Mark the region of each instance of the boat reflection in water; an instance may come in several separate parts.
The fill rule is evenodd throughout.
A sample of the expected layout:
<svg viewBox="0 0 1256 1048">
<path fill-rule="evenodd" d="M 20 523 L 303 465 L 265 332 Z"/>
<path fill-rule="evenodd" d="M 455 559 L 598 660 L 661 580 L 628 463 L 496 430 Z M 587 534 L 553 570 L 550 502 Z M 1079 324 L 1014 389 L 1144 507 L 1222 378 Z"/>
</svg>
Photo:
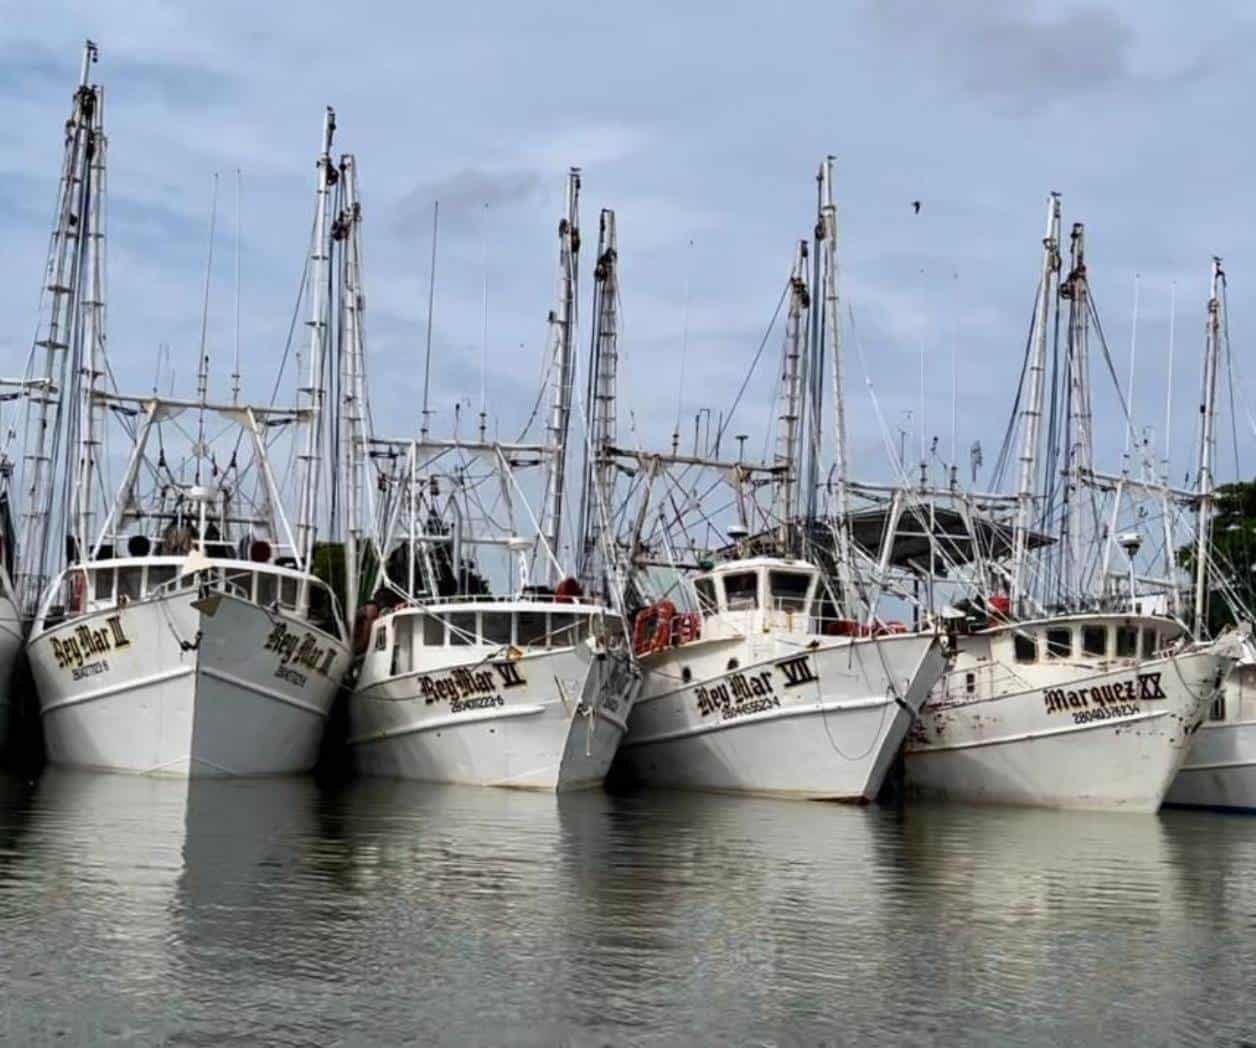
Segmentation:
<svg viewBox="0 0 1256 1048">
<path fill-rule="evenodd" d="M 207 1043 L 528 1043 L 842 1042 L 927 1030 L 939 1041 L 971 1039 L 974 1031 L 1000 1043 L 1076 1040 L 1240 1040 L 1246 1018 L 1244 991 L 1256 956 L 1247 928 L 1255 901 L 1248 872 L 1256 858 L 1250 821 L 1198 813 L 1149 816 L 917 805 L 902 812 L 695 793 L 546 794 L 365 779 L 330 793 L 305 780 L 158 780 L 53 770 L 33 789 L 0 794 L 0 872 L 1 1029 L 11 1041 L 190 1040 Z"/>
<path fill-rule="evenodd" d="M 194 780 L 90 772 L 50 767 L 30 793 L 22 853 L 0 877 L 0 913 L 17 913 L 22 919 L 11 943 L 0 934 L 0 952 L 12 958 L 14 1029 L 37 1038 L 58 1028 L 91 1043 L 116 1031 L 150 1030 L 165 1035 L 191 1033 L 218 1041 L 239 1034 L 240 1019 L 233 1009 L 263 1008 L 270 1023 L 296 972 L 284 947 L 291 923 L 302 919 L 289 903 L 310 901 L 308 894 L 291 895 L 284 889 L 314 829 L 318 788 L 310 778 Z M 238 979 L 232 1010 L 206 1006 L 207 995 Z M 66 1027 L 66 992 L 73 992 L 76 1021 Z M 43 947 L 31 953 L 31 928 Z M 315 1032 L 320 1024 L 306 1018 L 302 1028 Z"/>
</svg>

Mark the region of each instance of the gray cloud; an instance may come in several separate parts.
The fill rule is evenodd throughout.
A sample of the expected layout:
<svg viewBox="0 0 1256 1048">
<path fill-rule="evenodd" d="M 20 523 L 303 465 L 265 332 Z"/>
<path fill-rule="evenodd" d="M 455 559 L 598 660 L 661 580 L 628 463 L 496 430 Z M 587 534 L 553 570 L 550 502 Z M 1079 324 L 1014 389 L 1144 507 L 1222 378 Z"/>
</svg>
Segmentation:
<svg viewBox="0 0 1256 1048">
<path fill-rule="evenodd" d="M 106 55 L 109 60 L 104 73 L 98 65 L 92 67 L 88 77 L 94 82 L 106 79 L 127 84 L 127 95 L 172 104 L 226 100 L 232 95 L 233 82 L 231 77 L 207 65 L 142 56 Z M 44 93 L 62 98 L 67 106 L 80 71 L 81 51 L 56 50 L 38 42 L 23 40 L 0 44 L 0 96 L 28 98 Z"/>
<path fill-rule="evenodd" d="M 397 205 L 397 230 L 404 235 L 412 235 L 430 227 L 433 202 L 440 201 L 443 229 L 463 230 L 478 225 L 481 209 L 486 206 L 494 210 L 541 199 L 544 188 L 542 173 L 526 169 L 497 171 L 478 169 L 465 169 L 419 185 L 406 194 Z"/>
<path fill-rule="evenodd" d="M 935 51 L 938 74 L 971 95 L 1003 102 L 1022 112 L 1044 108 L 1057 97 L 1112 88 L 1132 79 L 1131 56 L 1136 34 L 1113 10 L 1094 4 L 1043 16 L 1032 4 L 1004 5 L 962 0 L 939 5 L 926 0 L 880 0 L 869 5 L 864 15 L 888 43 L 905 43 Z"/>
<path fill-rule="evenodd" d="M 804 3 L 785 20 L 751 4 L 685 11 L 654 0 L 567 17 L 560 37 L 529 8 L 492 2 L 486 12 L 379 0 L 347 45 L 296 2 L 140 5 L 120 0 L 49 0 L 0 37 L 5 251 L 0 253 L 1 372 L 19 371 L 30 339 L 62 136 L 83 34 L 99 37 L 111 132 L 110 336 L 121 384 L 149 385 L 156 342 L 172 342 L 181 384 L 194 374 L 211 172 L 225 173 L 209 326 L 217 361 L 229 359 L 232 331 L 233 169 L 243 168 L 243 331 L 249 384 L 268 395 L 308 244 L 321 106 L 336 105 L 342 146 L 358 155 L 363 182 L 371 375 L 380 427 L 397 433 L 414 424 L 425 329 L 431 201 L 442 200 L 432 390 L 448 419 L 455 398 L 478 400 L 487 283 L 490 408 L 506 421 L 532 407 L 554 289 L 556 225 L 567 164 L 584 166 L 584 311 L 598 206 L 618 209 L 623 282 L 623 414 L 638 419 L 640 442 L 666 445 L 675 422 L 680 343 L 689 328 L 682 430 L 700 407 L 727 410 L 776 303 L 796 237 L 810 232 L 816 160 L 837 152 L 844 302 L 853 312 L 885 424 L 874 413 L 853 340 L 848 340 L 850 419 L 863 477 L 885 472 L 882 428 L 894 431 L 909 408 L 919 419 L 919 357 L 927 355 L 927 430 L 949 444 L 951 344 L 958 345 L 960 450 L 982 438 L 990 464 L 1010 408 L 1036 276 L 1045 192 L 1063 191 L 1067 219 L 1087 220 L 1096 297 L 1122 376 L 1128 356 L 1133 274 L 1143 273 L 1137 402 L 1147 418 L 1163 418 L 1166 384 L 1194 390 L 1209 256 L 1227 257 L 1236 347 L 1256 301 L 1256 234 L 1243 219 L 1254 146 L 1237 129 L 1247 119 L 1249 11 L 1235 1 L 1201 13 L 1161 0 L 1130 8 L 1112 3 L 936 4 L 890 0 L 854 12 L 844 4 Z M 731 429 L 763 447 L 781 338 L 778 326 Z M 1173 376 L 1164 364 L 1170 284 L 1176 284 L 1178 337 Z M 1175 400 L 1174 444 L 1189 458 L 1192 404 Z M 799 25 L 817 42 L 817 60 L 799 62 Z M 1119 454 L 1121 434 L 1100 434 Z"/>
</svg>

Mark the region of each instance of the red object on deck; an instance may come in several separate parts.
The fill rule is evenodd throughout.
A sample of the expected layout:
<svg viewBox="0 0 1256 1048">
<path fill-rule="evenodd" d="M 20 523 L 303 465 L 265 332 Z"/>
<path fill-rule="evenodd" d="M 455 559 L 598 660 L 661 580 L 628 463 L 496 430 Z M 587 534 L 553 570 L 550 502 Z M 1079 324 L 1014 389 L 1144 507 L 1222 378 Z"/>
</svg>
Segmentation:
<svg viewBox="0 0 1256 1048">
<path fill-rule="evenodd" d="M 558 583 L 554 592 L 556 601 L 562 603 L 573 603 L 579 598 L 583 596 L 583 590 L 578 580 L 572 577 L 566 577 Z"/>
<path fill-rule="evenodd" d="M 988 605 L 991 613 L 1003 617 L 1008 617 L 1010 614 L 1010 598 L 1005 595 L 994 595 L 989 598 Z"/>
<path fill-rule="evenodd" d="M 837 619 L 823 622 L 822 631 L 824 635 L 835 636 L 857 636 L 861 635 L 860 625 L 857 621 L 849 619 Z"/>
<path fill-rule="evenodd" d="M 634 625 L 634 650 L 639 656 L 663 650 L 670 644 L 671 639 L 672 621 L 677 610 L 672 602 L 664 600 L 639 612 Z"/>
</svg>

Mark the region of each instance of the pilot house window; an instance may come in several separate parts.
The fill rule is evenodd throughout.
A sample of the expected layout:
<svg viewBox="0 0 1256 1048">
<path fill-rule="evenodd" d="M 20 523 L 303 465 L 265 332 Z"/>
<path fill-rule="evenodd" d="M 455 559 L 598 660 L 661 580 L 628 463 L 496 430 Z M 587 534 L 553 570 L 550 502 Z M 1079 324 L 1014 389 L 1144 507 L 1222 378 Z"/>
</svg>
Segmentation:
<svg viewBox="0 0 1256 1048">
<path fill-rule="evenodd" d="M 700 609 L 704 615 L 714 614 L 717 608 L 714 584 L 711 579 L 703 578 L 695 581 L 694 585 L 697 595 Z"/>
<path fill-rule="evenodd" d="M 574 616 L 568 613 L 552 613 L 550 621 L 551 645 L 557 647 L 566 647 L 574 644 L 578 641 L 574 629 Z"/>
<path fill-rule="evenodd" d="M 95 580 L 94 599 L 101 601 L 112 600 L 113 595 L 114 575 L 114 569 L 95 569 Z"/>
<path fill-rule="evenodd" d="M 1085 626 L 1082 630 L 1082 647 L 1085 655 L 1102 657 L 1106 655 L 1107 645 L 1107 629 L 1103 626 Z"/>
<path fill-rule="evenodd" d="M 177 569 L 175 565 L 152 565 L 148 567 L 147 586 L 147 591 L 151 592 L 171 582 L 175 577 Z"/>
<path fill-rule="evenodd" d="M 512 644 L 512 625 L 510 612 L 483 612 L 481 615 L 483 642 L 490 645 L 501 646 Z"/>
<path fill-rule="evenodd" d="M 1014 637 L 1014 647 L 1015 661 L 1023 663 L 1035 662 L 1037 658 L 1037 649 L 1036 636 L 1032 634 L 1016 633 Z"/>
<path fill-rule="evenodd" d="M 758 578 L 756 574 L 751 572 L 725 575 L 723 580 L 728 610 L 751 609 L 758 607 Z"/>
<path fill-rule="evenodd" d="M 1118 657 L 1127 658 L 1137 657 L 1138 630 L 1130 627 L 1119 627 L 1116 632 L 1116 653 Z"/>
<path fill-rule="evenodd" d="M 445 622 L 440 616 L 426 613 L 423 617 L 423 645 L 428 646 L 443 646 L 445 635 Z"/>
<path fill-rule="evenodd" d="M 771 571 L 770 576 L 770 583 L 773 605 L 776 609 L 790 612 L 801 611 L 806 607 L 806 600 L 811 581 L 810 575 L 794 572 Z"/>
<path fill-rule="evenodd" d="M 139 565 L 122 567 L 118 573 L 118 599 L 138 600 L 141 594 L 141 585 L 143 568 Z"/>
<path fill-rule="evenodd" d="M 470 645 L 477 643 L 477 631 L 476 616 L 474 612 L 456 612 L 449 615 L 449 644 L 454 645 Z"/>
<path fill-rule="evenodd" d="M 517 626 L 518 645 L 533 647 L 547 647 L 547 625 L 545 612 L 519 612 Z"/>
<path fill-rule="evenodd" d="M 1052 659 L 1070 658 L 1072 652 L 1072 630 L 1067 628 L 1051 628 L 1046 631 L 1046 657 Z"/>
</svg>

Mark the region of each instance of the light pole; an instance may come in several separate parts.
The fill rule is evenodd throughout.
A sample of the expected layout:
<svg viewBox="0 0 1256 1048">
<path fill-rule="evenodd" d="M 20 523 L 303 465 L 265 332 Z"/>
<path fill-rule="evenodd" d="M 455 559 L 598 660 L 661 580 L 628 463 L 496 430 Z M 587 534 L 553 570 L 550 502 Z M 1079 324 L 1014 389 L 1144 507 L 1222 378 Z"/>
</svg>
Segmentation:
<svg viewBox="0 0 1256 1048">
<path fill-rule="evenodd" d="M 1135 558 L 1142 543 L 1141 535 L 1135 531 L 1121 533 L 1118 537 L 1118 542 L 1126 554 L 1129 566 L 1130 609 L 1135 614 L 1138 610 L 1135 603 L 1136 589 Z"/>
</svg>

